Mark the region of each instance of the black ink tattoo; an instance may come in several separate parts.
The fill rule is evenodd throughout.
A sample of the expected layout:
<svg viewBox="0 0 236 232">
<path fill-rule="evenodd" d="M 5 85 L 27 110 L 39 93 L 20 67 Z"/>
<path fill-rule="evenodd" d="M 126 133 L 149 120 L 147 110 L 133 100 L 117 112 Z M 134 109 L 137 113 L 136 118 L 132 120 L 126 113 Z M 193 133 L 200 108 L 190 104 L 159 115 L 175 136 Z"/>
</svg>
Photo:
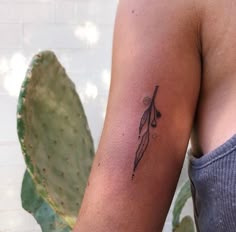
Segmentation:
<svg viewBox="0 0 236 232">
<path fill-rule="evenodd" d="M 149 97 L 145 97 L 143 100 L 144 105 L 146 106 L 150 104 L 151 100 L 151 98 Z"/>
<path fill-rule="evenodd" d="M 141 160 L 146 150 L 149 143 L 150 131 L 150 126 L 154 128 L 157 126 L 157 119 L 161 117 L 161 113 L 158 110 L 155 105 L 155 100 L 158 89 L 159 86 L 156 86 L 149 106 L 145 111 L 142 116 L 139 127 L 139 140 L 141 137 L 141 140 L 137 150 L 136 151 L 133 169 L 132 179 L 134 178 L 135 172 L 139 163 Z M 145 129 L 145 130 L 142 129 L 146 128 Z M 143 133 L 141 132 L 144 131 Z M 142 137 L 141 135 L 142 133 Z"/>
</svg>

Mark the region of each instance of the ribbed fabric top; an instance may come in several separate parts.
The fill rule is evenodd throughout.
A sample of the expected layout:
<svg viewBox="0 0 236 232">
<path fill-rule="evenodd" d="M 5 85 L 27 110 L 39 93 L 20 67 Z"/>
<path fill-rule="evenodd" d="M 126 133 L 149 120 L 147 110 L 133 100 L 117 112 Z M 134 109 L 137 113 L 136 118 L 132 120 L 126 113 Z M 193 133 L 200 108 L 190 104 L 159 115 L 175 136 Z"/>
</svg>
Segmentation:
<svg viewBox="0 0 236 232">
<path fill-rule="evenodd" d="M 212 151 L 198 158 L 194 157 L 190 149 L 188 153 L 189 161 L 189 169 L 188 169 L 193 199 L 195 220 L 198 232 L 236 232 L 236 134 L 235 134 L 223 144 Z"/>
</svg>

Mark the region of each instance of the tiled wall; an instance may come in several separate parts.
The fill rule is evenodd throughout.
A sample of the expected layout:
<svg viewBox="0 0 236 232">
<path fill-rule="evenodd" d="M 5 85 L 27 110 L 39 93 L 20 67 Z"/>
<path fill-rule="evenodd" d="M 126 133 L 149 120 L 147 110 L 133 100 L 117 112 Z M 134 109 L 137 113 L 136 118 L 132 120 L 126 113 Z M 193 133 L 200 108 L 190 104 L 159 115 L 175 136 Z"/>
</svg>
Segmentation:
<svg viewBox="0 0 236 232">
<path fill-rule="evenodd" d="M 95 107 L 100 114 L 101 120 L 103 119 L 106 104 L 110 75 L 112 36 L 117 0 L 13 0 L 0 0 L 0 85 L 0 94 L 10 94 L 16 99 L 21 82 L 23 78 L 28 63 L 33 55 L 39 50 L 49 49 L 54 51 L 72 79 L 75 83 L 80 94 L 85 103 L 85 107 L 88 112 L 88 118 L 93 115 L 89 113 Z M 97 143 L 100 132 L 101 123 L 98 127 L 94 129 L 95 125 L 90 125 Z M 6 139 L 16 139 L 16 136 L 12 135 Z M 96 94 L 89 94 L 93 89 Z M 3 98 L 10 98 L 8 95 Z"/>
<path fill-rule="evenodd" d="M 24 77 L 27 67 L 33 55 L 40 50 L 50 49 L 54 51 L 74 82 L 83 102 L 95 143 L 97 145 L 102 128 L 105 112 L 110 79 L 112 41 L 114 22 L 117 4 L 117 0 L 0 0 L 0 120 L 0 232 L 32 232 L 40 231 L 39 227 L 31 216 L 22 209 L 20 201 L 20 191 L 22 179 L 25 167 L 17 137 L 16 130 L 16 107 L 20 86 Z M 170 222 L 168 221 L 165 231 L 170 231 Z"/>
</svg>

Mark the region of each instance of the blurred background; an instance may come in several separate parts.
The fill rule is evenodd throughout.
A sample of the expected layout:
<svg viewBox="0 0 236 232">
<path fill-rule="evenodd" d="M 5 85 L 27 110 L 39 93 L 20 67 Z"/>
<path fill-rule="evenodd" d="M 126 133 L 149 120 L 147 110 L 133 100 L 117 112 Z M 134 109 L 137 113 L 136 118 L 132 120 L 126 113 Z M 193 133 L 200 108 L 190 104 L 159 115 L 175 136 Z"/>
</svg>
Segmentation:
<svg viewBox="0 0 236 232">
<path fill-rule="evenodd" d="M 75 84 L 83 104 L 86 112 L 96 148 L 99 140 L 106 110 L 111 72 L 112 41 L 115 17 L 118 0 L 0 0 L 0 123 L 0 175 L 1 179 L 0 186 L 0 232 L 41 232 L 40 228 L 32 216 L 23 210 L 21 206 L 20 193 L 23 174 L 25 170 L 25 166 L 18 139 L 16 129 L 16 110 L 18 94 L 28 66 L 33 55 L 42 50 L 50 50 L 54 51 L 62 65 L 65 67 L 68 74 Z M 164 228 L 164 232 L 171 232 L 171 208 Z M 186 162 L 177 189 L 187 178 Z M 185 210 L 184 214 L 192 214 L 192 208 L 191 201 L 189 201 Z"/>
</svg>

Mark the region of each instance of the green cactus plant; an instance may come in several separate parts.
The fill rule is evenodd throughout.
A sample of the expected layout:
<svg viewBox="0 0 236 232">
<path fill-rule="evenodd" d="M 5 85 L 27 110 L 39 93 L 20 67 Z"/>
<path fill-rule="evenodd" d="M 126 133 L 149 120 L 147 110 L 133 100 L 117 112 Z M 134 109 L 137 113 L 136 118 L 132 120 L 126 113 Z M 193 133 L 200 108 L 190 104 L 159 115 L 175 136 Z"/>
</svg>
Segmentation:
<svg viewBox="0 0 236 232">
<path fill-rule="evenodd" d="M 179 225 L 178 225 L 174 231 L 175 232 L 193 232 L 195 231 L 194 227 L 194 223 L 191 217 L 189 216 L 185 216 L 181 221 Z"/>
<path fill-rule="evenodd" d="M 176 198 L 175 205 L 174 203 L 174 208 L 172 213 L 173 215 L 172 224 L 173 232 L 193 232 L 195 231 L 194 227 L 194 223 L 191 217 L 190 216 L 186 216 L 180 221 L 180 217 L 182 210 L 184 207 L 187 201 L 191 196 L 191 193 L 190 182 L 188 181 L 187 180 L 181 188 Z"/>
<path fill-rule="evenodd" d="M 53 209 L 45 200 L 41 197 L 36 188 L 36 186 L 30 175 L 28 171 L 26 171 L 24 177 L 22 187 L 22 204 L 24 209 L 25 209 L 33 215 L 38 223 L 41 227 L 42 231 L 49 232 L 71 232 L 71 228 Z"/>
<path fill-rule="evenodd" d="M 19 95 L 17 110 L 17 130 L 20 143 L 27 167 L 27 171 L 24 178 L 22 189 L 22 202 L 24 207 L 33 214 L 37 216 L 36 218 L 41 224 L 42 230 L 46 232 L 52 231 L 52 229 L 43 228 L 44 220 L 41 212 L 35 210 L 39 209 L 39 205 L 32 211 L 27 198 L 31 198 L 34 201 L 44 206 L 51 214 L 55 213 L 54 217 L 60 220 L 71 229 L 74 226 L 83 196 L 94 155 L 93 141 L 90 132 L 84 110 L 75 89 L 75 85 L 69 78 L 53 52 L 49 51 L 43 51 L 36 55 L 33 59 L 28 70 Z M 56 229 L 54 230 L 58 232 L 61 227 L 61 221 Z"/>
</svg>

